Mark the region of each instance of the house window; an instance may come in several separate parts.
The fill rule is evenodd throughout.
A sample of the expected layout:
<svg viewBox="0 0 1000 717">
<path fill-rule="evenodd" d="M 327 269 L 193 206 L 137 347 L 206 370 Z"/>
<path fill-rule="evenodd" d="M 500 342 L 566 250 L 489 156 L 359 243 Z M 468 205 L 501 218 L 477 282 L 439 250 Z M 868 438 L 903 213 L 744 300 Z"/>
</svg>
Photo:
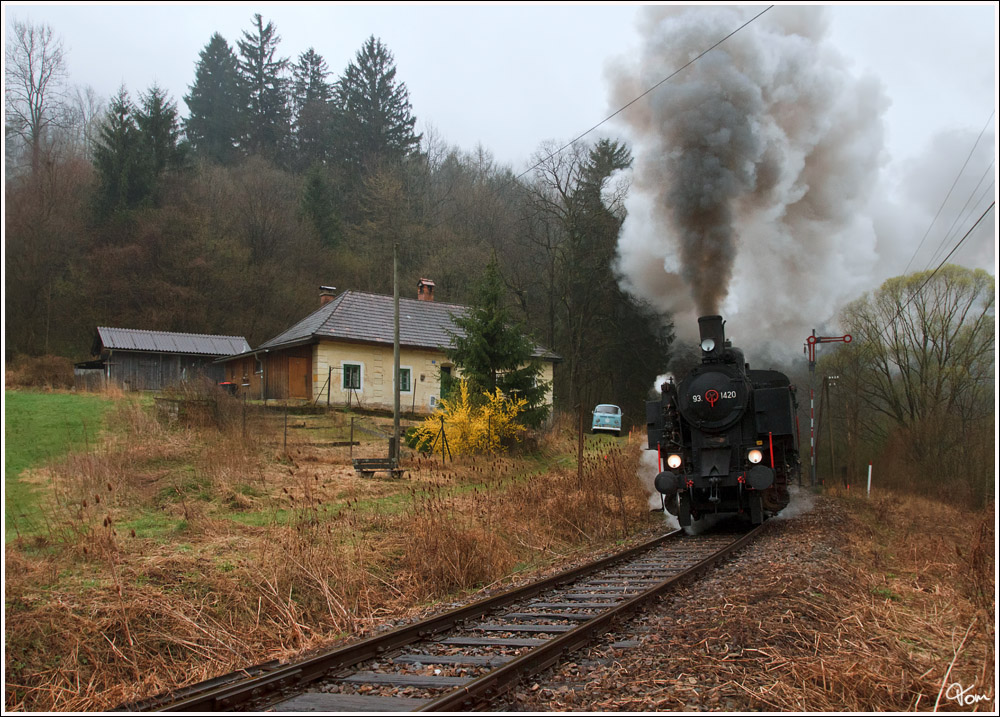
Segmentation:
<svg viewBox="0 0 1000 717">
<path fill-rule="evenodd" d="M 406 368 L 401 367 L 399 371 L 399 389 L 401 393 L 408 393 L 412 392 L 412 369 L 408 367 Z"/>
<path fill-rule="evenodd" d="M 343 387 L 344 390 L 360 390 L 362 383 L 362 366 L 359 364 L 342 363 Z"/>
</svg>

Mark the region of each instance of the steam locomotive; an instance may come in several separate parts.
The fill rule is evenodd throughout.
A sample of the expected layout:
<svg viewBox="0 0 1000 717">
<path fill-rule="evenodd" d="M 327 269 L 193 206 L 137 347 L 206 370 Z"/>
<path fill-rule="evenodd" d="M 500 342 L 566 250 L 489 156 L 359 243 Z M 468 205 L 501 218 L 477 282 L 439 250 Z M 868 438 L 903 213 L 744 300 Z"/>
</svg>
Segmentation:
<svg viewBox="0 0 1000 717">
<path fill-rule="evenodd" d="M 671 379 L 660 386 L 661 398 L 646 403 L 648 450 L 658 450 L 659 468 L 654 484 L 661 497 L 663 509 L 677 517 L 681 526 L 690 526 L 693 520 L 716 514 L 738 514 L 757 525 L 789 504 L 789 485 L 798 479 L 800 467 L 795 390 L 784 373 L 770 370 L 750 370 L 742 351 L 725 339 L 723 317 L 714 315 L 699 317 L 702 363 L 676 384 Z"/>
</svg>

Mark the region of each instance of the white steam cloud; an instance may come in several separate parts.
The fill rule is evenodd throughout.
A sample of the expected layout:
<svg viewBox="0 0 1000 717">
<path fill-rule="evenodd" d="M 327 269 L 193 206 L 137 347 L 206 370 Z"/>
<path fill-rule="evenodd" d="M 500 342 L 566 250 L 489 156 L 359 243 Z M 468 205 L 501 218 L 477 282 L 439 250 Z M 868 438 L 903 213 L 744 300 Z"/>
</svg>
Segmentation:
<svg viewBox="0 0 1000 717">
<path fill-rule="evenodd" d="M 836 308 L 871 287 L 871 267 L 879 261 L 878 242 L 868 208 L 884 158 L 882 114 L 888 104 L 879 82 L 856 78 L 849 73 L 846 60 L 824 44 L 826 26 L 823 7 L 779 7 L 764 15 L 671 79 L 624 113 L 635 142 L 635 176 L 618 252 L 625 289 L 672 313 L 681 338 L 696 337 L 698 315 L 720 313 L 731 323 L 753 328 L 754 336 L 738 336 L 745 349 L 763 335 L 799 352 L 808 328 L 831 318 Z M 636 65 L 615 70 L 615 101 L 622 105 L 682 66 L 758 12 L 758 7 L 647 7 L 643 46 Z"/>
</svg>

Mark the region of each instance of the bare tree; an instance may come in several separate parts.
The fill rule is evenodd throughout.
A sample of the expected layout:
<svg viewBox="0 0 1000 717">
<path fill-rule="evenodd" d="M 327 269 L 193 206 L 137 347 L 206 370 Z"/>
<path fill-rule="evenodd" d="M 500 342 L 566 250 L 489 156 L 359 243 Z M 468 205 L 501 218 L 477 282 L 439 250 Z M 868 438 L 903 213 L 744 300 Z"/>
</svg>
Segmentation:
<svg viewBox="0 0 1000 717">
<path fill-rule="evenodd" d="M 995 320 L 995 279 L 985 272 L 947 265 L 934 275 L 924 272 L 888 280 L 878 291 L 851 304 L 844 312 L 844 324 L 855 338 L 849 349 L 860 354 L 863 362 L 859 378 L 859 398 L 882 422 L 869 426 L 876 433 L 887 425 L 912 426 L 932 417 L 951 416 L 966 420 L 980 420 L 990 411 L 992 400 L 984 400 L 984 393 L 993 393 L 988 380 L 994 372 Z"/>
<path fill-rule="evenodd" d="M 842 313 L 842 325 L 854 338 L 823 363 L 824 372 L 839 374 L 838 386 L 844 397 L 849 457 L 859 438 L 881 455 L 892 452 L 906 457 L 907 480 L 915 486 L 936 485 L 942 474 L 960 478 L 974 503 L 981 504 L 992 489 L 994 469 L 992 451 L 983 462 L 977 445 L 993 442 L 995 415 L 995 278 L 984 271 L 947 264 L 935 273 L 922 272 L 889 279 L 876 291 L 850 304 Z"/>
<path fill-rule="evenodd" d="M 106 105 L 104 101 L 91 86 L 87 86 L 82 89 L 78 87 L 75 91 L 71 109 L 73 120 L 74 140 L 81 149 L 83 157 L 92 161 L 94 144 L 99 136 L 100 123 L 106 110 Z"/>
<path fill-rule="evenodd" d="M 32 175 L 36 175 L 40 165 L 42 152 L 51 138 L 51 129 L 62 126 L 66 118 L 65 82 L 66 76 L 66 54 L 62 43 L 48 25 L 36 25 L 15 20 L 5 51 L 5 129 L 7 140 L 18 139 L 27 148 Z"/>
</svg>

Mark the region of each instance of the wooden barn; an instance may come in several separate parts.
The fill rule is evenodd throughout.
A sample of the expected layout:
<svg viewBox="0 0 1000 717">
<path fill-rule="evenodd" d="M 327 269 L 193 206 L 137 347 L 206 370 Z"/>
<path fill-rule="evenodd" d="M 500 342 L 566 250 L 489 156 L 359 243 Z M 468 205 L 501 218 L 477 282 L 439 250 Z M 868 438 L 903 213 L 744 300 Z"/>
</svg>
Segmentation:
<svg viewBox="0 0 1000 717">
<path fill-rule="evenodd" d="M 243 386 L 249 397 L 257 399 L 298 399 L 322 405 L 355 405 L 365 408 L 392 409 L 394 397 L 393 374 L 394 309 L 392 296 L 352 291 L 337 293 L 330 287 L 321 287 L 320 308 L 278 335 L 251 351 L 219 360 L 225 367 L 225 380 Z M 463 315 L 468 307 L 433 301 L 434 282 L 423 278 L 418 284 L 417 299 L 400 299 L 400 392 L 403 411 L 430 412 L 441 398 L 442 374 L 451 375 L 454 368 L 445 354 L 451 343 L 451 333 L 461 333 L 452 316 Z M 543 362 L 542 380 L 552 383 L 553 366 L 561 357 L 538 345 L 534 355 Z"/>
<path fill-rule="evenodd" d="M 106 382 L 119 385 L 128 390 L 157 390 L 202 378 L 218 383 L 224 380 L 224 367 L 215 361 L 221 357 L 244 353 L 251 348 L 244 337 L 180 333 L 104 327 L 98 326 L 90 354 L 98 359 L 78 365 L 90 371 L 101 370 Z"/>
</svg>

